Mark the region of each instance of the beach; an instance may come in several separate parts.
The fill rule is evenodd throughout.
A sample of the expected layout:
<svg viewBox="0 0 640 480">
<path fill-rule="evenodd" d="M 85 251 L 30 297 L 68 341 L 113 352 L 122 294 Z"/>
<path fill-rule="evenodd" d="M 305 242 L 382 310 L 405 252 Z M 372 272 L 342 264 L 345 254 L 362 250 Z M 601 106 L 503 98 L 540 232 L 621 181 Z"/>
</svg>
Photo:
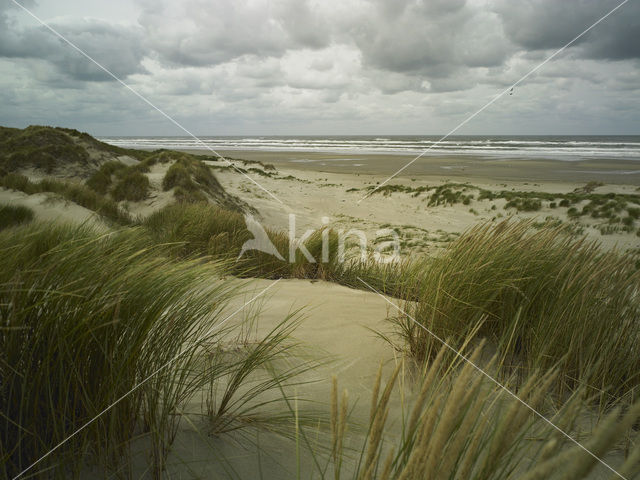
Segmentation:
<svg viewBox="0 0 640 480">
<path fill-rule="evenodd" d="M 400 192 L 386 195 L 381 192 L 368 193 L 384 182 L 389 185 L 400 185 L 415 189 L 452 183 L 478 187 L 492 191 L 535 192 L 564 194 L 579 189 L 589 182 L 604 183 L 596 190 L 603 193 L 636 194 L 640 185 L 640 176 L 628 173 L 619 174 L 636 166 L 633 160 L 612 163 L 511 160 L 455 159 L 460 168 L 442 169 L 453 164 L 454 160 L 421 158 L 392 179 L 388 178 L 414 158 L 364 155 L 338 156 L 329 154 L 305 155 L 311 161 L 299 162 L 300 154 L 285 152 L 273 153 L 232 151 L 233 157 L 275 165 L 282 180 L 249 173 L 247 177 L 225 169 L 218 174 L 226 188 L 238 195 L 250 195 L 265 223 L 273 228 L 288 229 L 288 213 L 295 213 L 298 229 L 321 228 L 321 217 L 328 217 L 333 227 L 363 229 L 372 238 L 378 229 L 392 227 L 404 232 L 409 239 L 428 237 L 423 243 L 427 251 L 446 246 L 448 240 L 476 224 L 515 215 L 519 218 L 544 220 L 550 217 L 568 221 L 566 210 L 549 208 L 549 202 L 532 212 L 505 210 L 506 200 L 485 201 L 467 205 L 462 204 L 427 206 L 423 198 Z M 609 248 L 629 249 L 638 246 L 638 237 L 624 233 L 601 234 L 596 228 L 603 221 L 581 217 L 587 234 Z M 227 165 L 223 160 L 210 163 L 220 166 Z M 273 194 L 277 199 L 266 193 L 261 186 Z M 591 170 L 598 173 L 583 173 Z"/>
<path fill-rule="evenodd" d="M 0 5 L 0 447 L 0 480 L 46 479 L 399 480 L 640 480 L 640 42 L 640 1 L 255 0 L 90 2 L 13 0 Z"/>
<path fill-rule="evenodd" d="M 324 478 L 328 467 L 356 479 L 363 462 L 371 468 L 400 448 L 419 458 L 440 458 L 438 442 L 413 447 L 417 432 L 405 429 L 408 422 L 459 442 L 444 442 L 441 447 L 479 464 L 495 472 L 507 465 L 518 474 L 544 467 L 538 443 L 527 436 L 533 430 L 550 443 L 555 431 L 530 410 L 551 416 L 576 392 L 590 392 L 599 401 L 576 403 L 560 420 L 576 424 L 571 433 L 581 439 L 604 437 L 597 420 L 617 404 L 632 408 L 636 370 L 638 251 L 640 244 L 640 192 L 635 160 L 594 158 L 578 160 L 480 157 L 471 155 L 425 156 L 393 175 L 416 157 L 395 154 L 291 151 L 226 150 L 221 158 L 209 151 L 129 149 L 103 143 L 74 130 L 31 127 L 4 132 L 24 145 L 5 150 L 0 192 L 2 257 L 7 285 L 17 280 L 26 286 L 11 293 L 20 327 L 4 338 L 14 364 L 44 355 L 60 335 L 71 339 L 66 362 L 74 365 L 71 394 L 86 418 L 129 388 L 142 388 L 146 397 L 125 396 L 127 403 L 115 412 L 109 432 L 122 441 L 111 451 L 134 476 L 146 476 L 150 468 L 171 476 L 263 478 Z M 36 416 L 15 411 L 21 422 L 54 424 L 68 402 L 66 394 L 41 405 L 38 385 L 66 381 L 67 371 L 53 369 L 43 377 L 35 364 L 29 378 L 38 378 L 24 398 L 43 410 Z M 82 392 L 90 371 L 75 363 L 76 354 L 101 359 L 102 376 L 113 383 L 97 384 L 88 401 Z M 625 443 L 616 436 L 599 455 L 609 463 L 625 464 Z M 45 138 L 52 147 L 24 164 L 11 160 Z M 101 443 L 102 430 L 88 429 L 71 451 Z M 60 312 L 32 325 L 30 301 Z M 557 455 L 575 455 L 567 470 L 586 462 L 567 439 Z M 22 343 L 21 329 L 48 330 L 41 343 Z M 156 383 L 138 385 L 133 367 L 158 375 Z M 111 470 L 109 465 L 81 469 L 80 479 Z M 591 478 L 608 478 L 605 465 L 591 465 Z M 531 383 L 524 404 L 514 394 L 527 380 Z M 485 439 L 480 450 L 469 449 L 468 435 Z M 410 458 L 398 457 L 398 476 L 408 467 Z M 112 346 L 95 351 L 95 334 Z M 443 464 L 429 467 L 444 472 L 461 467 Z M 22 374 L 10 380 L 27 390 Z M 587 387 L 607 381 L 610 390 Z M 439 415 L 456 420 L 429 423 Z M 514 453 L 533 462 L 512 461 Z M 363 459 L 359 451 L 379 451 Z M 517 412 L 518 423 L 509 417 L 504 412 Z M 5 435 L 20 435 L 7 425 Z"/>
<path fill-rule="evenodd" d="M 416 159 L 416 155 L 360 154 L 345 154 L 283 151 L 279 152 L 225 150 L 216 152 L 224 157 L 254 160 L 273 164 L 284 169 L 305 170 L 332 173 L 341 173 L 374 175 L 378 178 L 391 176 L 407 164 L 412 163 L 400 173 L 400 177 L 425 177 L 450 178 L 465 181 L 505 180 L 518 182 L 583 183 L 590 181 L 602 181 L 606 183 L 633 185 L 640 186 L 640 165 L 637 160 L 617 159 L 593 159 L 574 161 L 563 161 L 528 158 L 512 158 L 506 157 L 501 159 L 463 156 L 440 157 L 429 154 Z M 186 150 L 193 154 L 215 155 L 211 151 L 201 150 Z"/>
</svg>

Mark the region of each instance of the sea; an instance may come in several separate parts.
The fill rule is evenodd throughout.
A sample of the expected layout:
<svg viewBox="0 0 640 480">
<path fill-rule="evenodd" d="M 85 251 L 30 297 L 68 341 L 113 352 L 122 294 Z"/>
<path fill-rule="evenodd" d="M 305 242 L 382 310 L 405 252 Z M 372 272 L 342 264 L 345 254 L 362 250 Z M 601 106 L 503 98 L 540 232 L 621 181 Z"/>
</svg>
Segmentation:
<svg viewBox="0 0 640 480">
<path fill-rule="evenodd" d="M 198 141 L 194 137 L 166 136 L 124 136 L 99 138 L 104 142 L 128 148 L 187 150 L 199 150 L 232 151 L 236 150 L 292 152 L 313 152 L 333 154 L 388 154 L 439 156 L 460 156 L 513 158 L 540 158 L 563 161 L 576 161 L 594 159 L 640 160 L 640 135 L 626 136 L 450 136 L 443 140 L 441 136 L 376 136 L 200 136 Z"/>
</svg>

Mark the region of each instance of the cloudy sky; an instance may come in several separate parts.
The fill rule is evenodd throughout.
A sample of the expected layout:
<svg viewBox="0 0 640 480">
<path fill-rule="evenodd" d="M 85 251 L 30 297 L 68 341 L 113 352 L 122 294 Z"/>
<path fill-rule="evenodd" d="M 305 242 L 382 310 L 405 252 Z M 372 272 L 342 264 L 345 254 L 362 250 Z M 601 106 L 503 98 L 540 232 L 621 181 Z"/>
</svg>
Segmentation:
<svg viewBox="0 0 640 480">
<path fill-rule="evenodd" d="M 142 0 L 17 0 L 117 76 L 191 131 L 199 135 L 388 134 L 444 134 L 616 6 L 621 0 Z M 463 127 L 459 134 L 640 134 L 640 0 L 631 0 L 548 64 Z M 97 135 L 182 135 L 182 131 L 63 42 L 9 0 L 0 0 L 0 124 L 21 127 L 31 124 L 70 126 Z"/>
</svg>

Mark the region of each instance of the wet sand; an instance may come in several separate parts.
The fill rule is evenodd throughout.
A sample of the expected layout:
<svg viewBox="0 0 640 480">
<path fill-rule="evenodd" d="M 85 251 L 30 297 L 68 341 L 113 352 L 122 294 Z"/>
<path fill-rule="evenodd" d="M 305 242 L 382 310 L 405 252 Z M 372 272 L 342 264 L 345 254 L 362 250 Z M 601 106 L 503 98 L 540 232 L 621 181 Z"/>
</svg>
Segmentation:
<svg viewBox="0 0 640 480">
<path fill-rule="evenodd" d="M 303 152 L 275 152 L 235 150 L 217 152 L 226 157 L 260 161 L 282 168 L 322 172 L 380 175 L 392 175 L 408 163 L 414 161 L 400 173 L 399 177 L 445 176 L 449 178 L 464 178 L 489 179 L 494 181 L 566 182 L 584 183 L 590 181 L 599 181 L 609 184 L 640 185 L 640 160 L 622 160 L 618 159 L 598 160 L 563 161 L 543 159 L 509 158 L 501 159 L 464 156 L 448 157 L 426 155 L 417 159 L 412 155 L 388 155 Z M 191 154 L 214 154 L 205 150 L 188 150 Z"/>
</svg>

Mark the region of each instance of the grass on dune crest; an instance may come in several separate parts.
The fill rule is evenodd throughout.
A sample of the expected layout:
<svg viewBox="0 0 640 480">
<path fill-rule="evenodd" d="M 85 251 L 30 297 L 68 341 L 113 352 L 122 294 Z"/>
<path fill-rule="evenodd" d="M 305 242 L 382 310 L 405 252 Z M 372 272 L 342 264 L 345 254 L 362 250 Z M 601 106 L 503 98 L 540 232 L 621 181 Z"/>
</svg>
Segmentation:
<svg viewBox="0 0 640 480">
<path fill-rule="evenodd" d="M 604 407 L 624 395 L 628 401 L 636 397 L 640 379 L 640 299 L 638 295 L 640 272 L 632 255 L 601 251 L 598 244 L 572 234 L 562 226 L 533 227 L 532 221 L 490 223 L 475 227 L 456 240 L 438 257 L 390 264 L 352 259 L 342 263 L 337 260 L 337 234 L 328 230 L 329 262 L 310 263 L 298 250 L 293 264 L 287 261 L 289 242 L 284 232 L 265 230 L 284 260 L 259 252 L 247 252 L 236 262 L 243 243 L 252 238 L 241 215 L 204 204 L 170 206 L 149 217 L 145 224 L 157 242 L 174 243 L 181 255 L 214 255 L 234 261 L 232 268 L 251 276 L 325 279 L 355 288 L 368 289 L 363 281 L 378 291 L 407 300 L 405 310 L 418 322 L 443 338 L 452 338 L 458 344 L 470 334 L 487 339 L 498 348 L 504 373 L 525 377 L 532 371 L 560 368 L 556 386 L 559 392 L 570 392 L 583 385 L 600 394 L 599 400 Z M 421 363 L 433 355 L 434 338 L 407 316 L 401 315 L 395 318 L 411 355 Z M 314 259 L 321 259 L 323 231 L 319 231 L 305 243 Z"/>
<path fill-rule="evenodd" d="M 398 379 L 400 365 L 384 385 L 379 374 L 373 389 L 368 430 L 353 469 L 342 468 L 350 463 L 348 454 L 342 447 L 348 443 L 348 396 L 345 392 L 339 402 L 337 383 L 334 379 L 331 397 L 332 455 L 325 471 L 334 478 L 374 479 L 517 479 L 537 479 L 584 478 L 597 467 L 608 475 L 610 471 L 603 468 L 594 457 L 535 415 L 532 411 L 480 374 L 469 363 L 462 366 L 448 355 L 448 349 L 442 347 L 431 364 L 425 368 L 413 399 L 408 401 L 402 415 L 400 434 L 388 438 L 386 428 L 390 411 L 390 399 Z M 618 410 L 612 412 L 599 423 L 592 432 L 581 435 L 575 421 L 585 409 L 583 388 L 548 416 L 555 425 L 579 438 L 581 443 L 596 456 L 602 458 L 622 440 L 640 415 L 640 403 L 636 403 L 623 414 Z M 550 372 L 544 375 L 532 375 L 527 378 L 518 392 L 519 396 L 534 408 L 547 412 L 545 401 L 557 372 Z M 637 460 L 640 455 L 640 445 L 636 445 L 626 460 L 616 461 L 613 465 L 624 477 L 631 478 L 640 471 Z M 470 355 L 473 362 L 480 361 L 481 346 Z"/>
<path fill-rule="evenodd" d="M 299 248 L 295 250 L 294 260 L 290 262 L 288 233 L 265 228 L 265 232 L 282 258 L 254 250 L 245 251 L 238 259 L 244 243 L 254 237 L 246 225 L 244 216 L 240 213 L 205 203 L 174 203 L 152 214 L 142 224 L 148 229 L 155 242 L 175 244 L 175 251 L 179 256 L 208 255 L 233 261 L 232 270 L 238 275 L 271 278 L 305 278 L 326 280 L 361 289 L 366 288 L 358 277 L 385 293 L 400 296 L 416 290 L 416 279 L 422 267 L 420 263 L 408 262 L 389 264 L 378 263 L 372 258 L 361 262 L 358 251 L 355 257 L 349 253 L 349 243 L 346 248 L 346 262 L 339 261 L 338 234 L 330 229 L 318 230 L 304 242 L 304 246 L 315 262 L 309 261 Z M 323 261 L 323 241 L 326 246 L 326 261 Z"/>
<path fill-rule="evenodd" d="M 250 210 L 249 206 L 238 198 L 228 194 L 206 164 L 195 156 L 186 154 L 178 157 L 166 172 L 162 182 L 163 190 L 168 191 L 173 189 L 174 196 L 178 202 L 187 203 L 198 203 L 207 202 L 208 197 L 229 210 L 240 212 L 244 210 Z"/>
<path fill-rule="evenodd" d="M 10 205 L 0 204 L 0 230 L 30 222 L 34 219 L 34 211 L 25 206 L 19 205 Z"/>
<path fill-rule="evenodd" d="M 88 228 L 44 223 L 0 231 L 0 474 L 0 478 L 11 478 L 125 394 L 130 393 L 29 472 L 49 477 L 65 478 L 78 476 L 83 469 L 96 465 L 109 471 L 129 468 L 129 440 L 141 436 L 150 440 L 150 471 L 159 477 L 178 425 L 180 408 L 196 394 L 221 381 L 225 388 L 211 391 L 209 398 L 211 430 L 215 432 L 227 429 L 245 415 L 255 422 L 264 394 L 280 391 L 281 384 L 291 382 L 306 364 L 288 368 L 281 374 L 269 366 L 270 375 L 257 382 L 251 376 L 283 355 L 292 354 L 287 338 L 293 326 L 289 317 L 265 337 L 243 347 L 242 354 L 220 354 L 240 339 L 237 325 L 241 320 L 215 328 L 225 317 L 222 311 L 239 284 L 219 279 L 228 271 L 222 263 L 187 260 L 170 261 L 166 247 L 150 245 L 148 236 L 138 228 L 100 235 Z M 149 380 L 131 392 L 136 384 L 154 374 Z"/>
<path fill-rule="evenodd" d="M 55 193 L 66 199 L 95 212 L 118 225 L 129 225 L 133 223 L 133 220 L 129 214 L 119 207 L 115 201 L 98 193 L 85 185 L 78 183 L 74 183 L 48 178 L 38 181 L 31 181 L 28 177 L 18 174 L 10 173 L 4 176 L 0 176 L 0 186 L 5 188 L 23 192 L 29 195 L 48 192 Z"/>
<path fill-rule="evenodd" d="M 44 169 L 47 173 L 51 173 L 62 158 L 66 162 L 87 165 L 89 156 L 85 149 L 76 144 L 71 137 L 61 130 L 40 126 L 30 126 L 23 130 L 3 128 L 0 138 L 0 166 L 10 171 L 27 166 L 31 166 Z"/>
<path fill-rule="evenodd" d="M 322 232 L 313 235 L 304 243 L 309 253 L 318 261 L 310 263 L 298 249 L 293 262 L 289 262 L 289 240 L 286 233 L 264 228 L 267 235 L 283 259 L 273 255 L 254 250 L 245 251 L 239 259 L 243 244 L 254 237 L 246 227 L 245 218 L 239 213 L 205 203 L 175 203 L 151 215 L 143 223 L 150 233 L 155 242 L 175 244 L 175 251 L 179 256 L 206 255 L 233 260 L 231 268 L 237 274 L 244 276 L 256 276 L 268 278 L 294 277 L 299 278 L 323 278 L 336 260 L 336 236 L 332 234 L 328 240 L 333 257 L 325 264 L 319 261 L 322 257 Z"/>
<path fill-rule="evenodd" d="M 632 257 L 614 252 L 603 252 L 597 244 L 568 234 L 561 227 L 532 230 L 529 222 L 504 222 L 477 226 L 452 243 L 442 255 L 429 261 L 421 273 L 419 301 L 406 303 L 405 309 L 415 320 L 443 338 L 452 338 L 457 345 L 473 331 L 479 337 L 488 339 L 497 346 L 501 356 L 500 361 L 506 372 L 525 375 L 534 370 L 546 371 L 557 366 L 559 370 L 557 387 L 560 391 L 573 390 L 583 385 L 600 394 L 600 401 L 606 404 L 622 396 L 636 399 L 640 378 L 640 274 Z M 433 355 L 436 340 L 409 318 L 402 315 L 396 318 L 412 355 L 421 362 Z"/>
</svg>

